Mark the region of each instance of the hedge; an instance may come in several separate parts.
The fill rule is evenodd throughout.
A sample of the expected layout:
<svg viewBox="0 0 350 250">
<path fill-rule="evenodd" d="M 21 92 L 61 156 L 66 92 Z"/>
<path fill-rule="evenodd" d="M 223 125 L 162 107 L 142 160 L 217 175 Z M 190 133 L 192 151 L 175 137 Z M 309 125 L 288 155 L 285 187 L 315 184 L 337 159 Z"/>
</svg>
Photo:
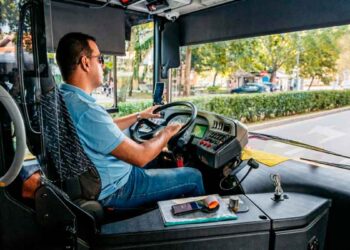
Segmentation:
<svg viewBox="0 0 350 250">
<path fill-rule="evenodd" d="M 323 110 L 327 110 L 350 105 L 350 90 L 324 90 L 322 91 L 311 91 L 289 92 L 272 93 L 262 94 L 221 95 L 202 97 L 195 97 L 181 98 L 181 100 L 187 100 L 193 102 L 199 109 L 213 112 L 237 119 L 243 122 L 253 122 L 280 117 L 306 113 Z M 142 110 L 151 105 L 151 101 L 146 102 L 128 103 L 122 103 L 118 104 L 120 112 L 117 116 L 121 116 Z"/>
</svg>

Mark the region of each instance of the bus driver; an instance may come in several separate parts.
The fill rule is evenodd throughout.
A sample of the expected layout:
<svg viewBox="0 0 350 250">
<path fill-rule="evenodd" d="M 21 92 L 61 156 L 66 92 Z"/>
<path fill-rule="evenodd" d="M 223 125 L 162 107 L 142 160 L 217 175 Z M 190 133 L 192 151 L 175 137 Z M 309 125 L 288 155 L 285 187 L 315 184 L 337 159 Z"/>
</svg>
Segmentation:
<svg viewBox="0 0 350 250">
<path fill-rule="evenodd" d="M 94 37 L 80 33 L 70 33 L 62 37 L 58 45 L 56 53 L 56 59 L 65 83 L 61 85 L 61 91 L 83 147 L 87 155 L 95 165 L 101 177 L 102 185 L 102 190 L 98 199 L 103 206 L 124 210 L 133 209 L 159 201 L 175 198 L 182 195 L 191 196 L 199 196 L 205 194 L 201 173 L 196 169 L 190 167 L 162 169 L 144 169 L 143 167 L 155 158 L 167 144 L 171 137 L 181 129 L 181 124 L 169 124 L 153 138 L 143 143 L 139 144 L 128 138 L 121 131 L 128 128 L 140 118 L 147 118 L 158 117 L 158 114 L 153 114 L 154 106 L 141 112 L 114 119 L 100 106 L 96 104 L 95 100 L 91 95 L 92 91 L 101 85 L 103 81 L 103 70 L 104 64 L 103 59 Z M 39 184 L 39 173 L 35 173 L 24 182 L 23 195 L 27 197 L 33 197 L 33 191 Z"/>
</svg>

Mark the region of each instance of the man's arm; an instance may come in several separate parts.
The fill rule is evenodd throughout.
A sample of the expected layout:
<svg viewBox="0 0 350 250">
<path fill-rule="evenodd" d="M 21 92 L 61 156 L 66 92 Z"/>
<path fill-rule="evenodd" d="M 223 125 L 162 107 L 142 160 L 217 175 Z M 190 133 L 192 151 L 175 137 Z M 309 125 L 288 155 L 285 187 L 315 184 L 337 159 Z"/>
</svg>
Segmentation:
<svg viewBox="0 0 350 250">
<path fill-rule="evenodd" d="M 180 130 L 183 125 L 176 123 L 167 126 L 161 131 L 153 138 L 141 144 L 135 142 L 128 138 L 125 138 L 122 143 L 117 146 L 111 153 L 113 155 L 119 159 L 129 163 L 140 167 L 144 167 L 145 165 L 156 157 L 166 145 L 172 136 L 176 134 Z"/>
<path fill-rule="evenodd" d="M 13 35 L 9 35 L 5 36 L 1 41 L 0 39 L 0 47 L 5 47 L 8 43 L 12 41 L 14 37 Z"/>
<path fill-rule="evenodd" d="M 23 182 L 22 187 L 22 197 L 25 198 L 34 199 L 35 193 L 38 187 L 40 187 L 41 183 L 40 178 L 41 180 L 41 169 L 38 163 L 34 164 L 30 164 L 26 165 L 26 163 L 25 163 L 19 175 Z"/>
<path fill-rule="evenodd" d="M 153 106 L 141 112 L 137 113 L 136 113 L 122 117 L 121 117 L 114 119 L 114 124 L 115 122 L 120 129 L 121 130 L 123 130 L 130 127 L 132 125 L 137 121 L 137 117 L 139 113 L 141 119 L 158 118 L 160 117 L 160 114 L 154 114 L 153 112 L 158 106 Z"/>
<path fill-rule="evenodd" d="M 36 172 L 33 174 L 27 179 L 23 182 L 22 189 L 22 197 L 25 198 L 34 199 L 36 190 L 41 186 L 41 174 L 38 172 Z"/>
</svg>

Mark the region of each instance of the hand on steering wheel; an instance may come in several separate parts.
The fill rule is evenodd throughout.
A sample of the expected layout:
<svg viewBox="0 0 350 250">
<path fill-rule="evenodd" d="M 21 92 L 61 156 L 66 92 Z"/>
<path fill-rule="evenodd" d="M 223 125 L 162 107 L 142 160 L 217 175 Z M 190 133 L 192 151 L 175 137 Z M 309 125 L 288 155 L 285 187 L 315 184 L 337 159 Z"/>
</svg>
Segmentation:
<svg viewBox="0 0 350 250">
<path fill-rule="evenodd" d="M 162 116 L 158 113 L 153 112 L 158 108 L 161 106 L 159 105 L 154 105 L 156 106 L 152 106 L 148 108 L 141 112 L 140 113 L 141 120 L 142 119 L 159 118 Z"/>
<path fill-rule="evenodd" d="M 190 108 L 191 114 L 189 119 L 186 124 L 179 128 L 180 125 L 175 125 L 164 123 L 160 124 L 156 124 L 148 119 L 140 119 L 135 126 L 134 130 L 131 135 L 134 140 L 138 142 L 143 142 L 152 138 L 161 130 L 167 127 L 172 126 L 168 129 L 174 129 L 175 133 L 173 137 L 169 142 L 169 144 L 173 144 L 192 124 L 195 120 L 197 116 L 197 109 L 191 102 L 185 101 L 178 101 L 180 102 L 175 102 L 160 106 L 154 109 L 152 113 L 156 113 L 169 108 L 177 106 L 182 106 Z M 147 125 L 150 131 L 145 132 L 139 130 L 143 124 Z"/>
</svg>

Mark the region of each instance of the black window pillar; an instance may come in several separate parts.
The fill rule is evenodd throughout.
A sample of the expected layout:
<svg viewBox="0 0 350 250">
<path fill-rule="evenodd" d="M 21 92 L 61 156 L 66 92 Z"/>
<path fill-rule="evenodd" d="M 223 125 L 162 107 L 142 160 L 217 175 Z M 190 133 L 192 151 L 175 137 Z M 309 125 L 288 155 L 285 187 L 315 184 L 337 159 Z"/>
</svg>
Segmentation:
<svg viewBox="0 0 350 250">
<path fill-rule="evenodd" d="M 161 31 L 162 21 L 160 17 L 154 16 L 154 45 L 153 58 L 154 62 L 153 79 L 153 92 L 155 89 L 155 84 L 160 81 L 160 67 L 161 39 Z"/>
</svg>

